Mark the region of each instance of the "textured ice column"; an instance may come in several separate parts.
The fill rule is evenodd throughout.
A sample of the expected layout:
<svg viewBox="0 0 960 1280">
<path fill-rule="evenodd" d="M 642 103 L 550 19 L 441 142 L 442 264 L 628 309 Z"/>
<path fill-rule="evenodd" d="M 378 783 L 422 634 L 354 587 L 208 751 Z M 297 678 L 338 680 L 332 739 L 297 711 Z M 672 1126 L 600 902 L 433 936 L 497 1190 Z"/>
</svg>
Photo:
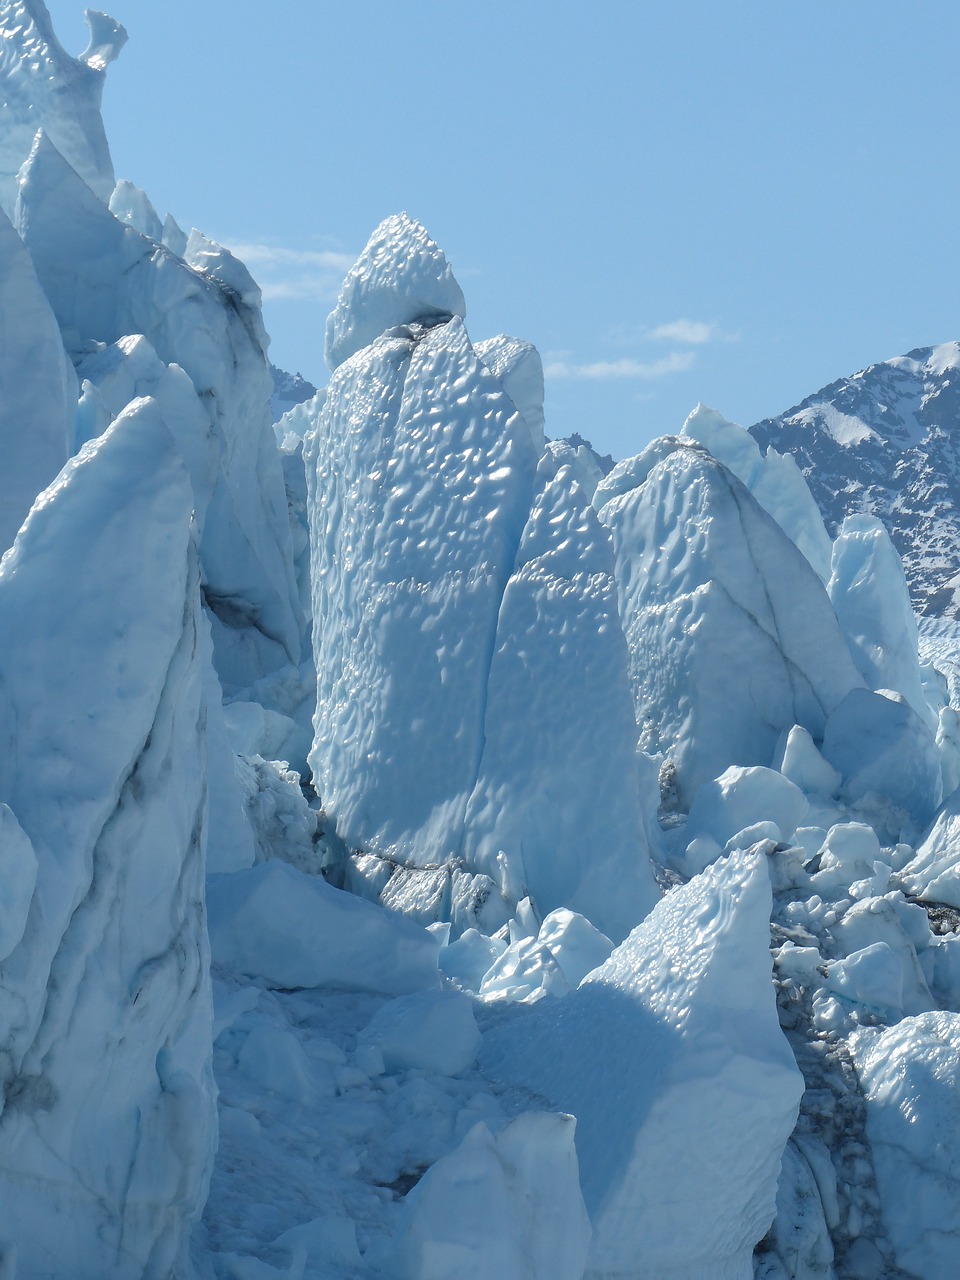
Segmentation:
<svg viewBox="0 0 960 1280">
<path fill-rule="evenodd" d="M 5 1241 L 16 1243 L 20 1276 L 165 1280 L 185 1266 L 186 1238 L 206 1196 L 216 1136 L 207 940 L 204 922 L 205 754 L 198 573 L 191 523 L 190 482 L 154 402 L 136 401 L 100 440 L 81 451 L 39 501 L 0 570 L 0 793 L 7 816 L 0 829 L 7 875 L 13 865 L 15 928 L 6 927 L 0 1005 L 0 1193 Z M 25 916 L 24 890 L 37 877 Z"/>
<path fill-rule="evenodd" d="M 35 497 L 52 481 L 73 451 L 74 426 L 77 412 L 77 377 L 62 345 L 58 324 L 38 281 L 28 253 L 6 215 L 0 209 L 0 555 L 10 546 Z"/>
<path fill-rule="evenodd" d="M 854 1058 L 867 1106 L 866 1136 L 871 1147 L 885 1226 L 896 1253 L 896 1261 L 906 1274 L 919 1280 L 944 1280 L 956 1274 L 960 1234 L 960 1107 L 957 1086 L 957 1063 L 960 1058 L 960 1014 L 945 1012 L 932 1012 L 909 1018 L 882 1032 L 861 1032 L 854 1043 Z"/>
<path fill-rule="evenodd" d="M 637 732 L 627 668 L 628 656 L 618 616 L 612 544 L 568 467 L 555 472 L 552 455 L 540 462 L 538 489 L 501 606 L 487 692 L 483 751 L 478 782 L 467 811 L 464 851 L 469 865 L 533 898 L 542 916 L 561 905 L 579 911 L 618 942 L 645 916 L 659 898 L 649 862 L 636 751 Z"/>
<path fill-rule="evenodd" d="M 699 404 L 684 423 L 680 437 L 696 440 L 736 475 L 803 553 L 824 584 L 830 576 L 831 542 L 819 510 L 804 477 L 791 455 L 782 455 L 770 447 L 762 456 L 757 444 L 746 430 L 703 404 Z"/>
<path fill-rule="evenodd" d="M 68 56 L 57 39 L 44 0 L 0 0 L 0 161 L 0 207 L 12 218 L 17 194 L 17 173 L 29 154 L 37 130 L 42 127 L 87 185 L 106 203 L 114 187 L 114 174 L 100 113 L 106 66 L 117 56 L 127 37 L 123 27 L 102 13 L 87 10 L 86 17 L 92 40 L 79 59 Z"/>
<path fill-rule="evenodd" d="M 501 597 L 513 565 L 532 494 L 536 460 L 527 428 L 498 381 L 475 355 L 459 318 L 427 329 L 417 325 L 393 330 L 336 369 L 317 428 L 304 442 L 312 546 L 314 644 L 319 680 L 312 767 L 326 808 L 349 843 L 423 863 L 439 863 L 461 851 L 464 811 L 479 769 L 486 688 Z"/>
<path fill-rule="evenodd" d="M 846 517 L 834 545 L 828 592 L 855 661 L 870 690 L 891 689 L 901 694 L 932 732 L 936 730 L 937 719 L 924 696 L 918 648 L 918 630 L 900 557 L 884 525 L 875 517 L 861 513 Z"/>
<path fill-rule="evenodd" d="M 735 851 L 668 895 L 613 954 L 562 1001 L 542 1001 L 528 1014 L 488 1032 L 480 1056 L 481 1070 L 501 1083 L 531 1091 L 541 1103 L 574 1115 L 581 1184 L 594 1233 L 586 1276 L 638 1280 L 750 1280 L 752 1249 L 773 1221 L 780 1158 L 796 1118 L 803 1081 L 779 1026 L 772 983 L 769 944 L 770 882 L 762 855 Z"/>
<path fill-rule="evenodd" d="M 211 252 L 208 270 L 193 270 L 171 252 L 115 218 L 89 190 L 46 138 L 40 135 L 22 172 L 17 223 L 52 305 L 68 348 L 79 355 L 89 350 L 91 340 L 111 344 L 128 335 L 144 334 L 163 364 L 177 364 L 187 373 L 207 412 L 207 428 L 219 452 L 216 485 L 209 499 L 201 546 L 205 599 L 215 614 L 214 637 L 218 671 L 227 691 L 248 685 L 267 672 L 300 659 L 302 620 L 298 603 L 282 474 L 267 407 L 272 387 L 262 343 L 262 326 L 249 288 L 242 293 L 216 278 L 224 262 Z"/>
<path fill-rule="evenodd" d="M 415 323 L 434 325 L 455 316 L 462 318 L 466 315 L 465 300 L 445 256 L 420 223 L 403 213 L 386 218 L 374 231 L 359 258 L 346 277 L 337 303 L 326 324 L 325 359 L 331 371 L 396 325 Z"/>
<path fill-rule="evenodd" d="M 697 785 L 715 778 L 729 765 L 770 764 L 779 734 L 799 723 L 819 737 L 828 715 L 851 689 L 863 687 L 825 590 L 804 556 L 732 473 L 698 446 L 664 437 L 635 459 L 619 464 L 598 487 L 594 501 L 614 538 L 620 611 L 628 644 L 637 718 L 645 749 L 666 754 L 674 761 L 681 803 L 688 804 Z"/>
</svg>

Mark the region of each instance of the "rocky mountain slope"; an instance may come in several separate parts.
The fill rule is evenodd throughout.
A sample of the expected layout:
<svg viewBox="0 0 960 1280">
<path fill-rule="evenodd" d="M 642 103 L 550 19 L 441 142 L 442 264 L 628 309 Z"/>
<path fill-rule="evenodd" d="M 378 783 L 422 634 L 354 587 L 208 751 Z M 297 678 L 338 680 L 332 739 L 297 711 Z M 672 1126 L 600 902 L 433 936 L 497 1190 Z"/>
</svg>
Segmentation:
<svg viewBox="0 0 960 1280">
<path fill-rule="evenodd" d="M 769 446 L 795 456 L 833 535 L 846 515 L 856 511 L 873 513 L 885 523 L 903 560 L 914 606 L 921 614 L 957 616 L 960 608 L 960 343 L 953 341 L 881 362 L 821 389 L 781 415 L 755 424 L 749 430 L 764 450 Z"/>
</svg>

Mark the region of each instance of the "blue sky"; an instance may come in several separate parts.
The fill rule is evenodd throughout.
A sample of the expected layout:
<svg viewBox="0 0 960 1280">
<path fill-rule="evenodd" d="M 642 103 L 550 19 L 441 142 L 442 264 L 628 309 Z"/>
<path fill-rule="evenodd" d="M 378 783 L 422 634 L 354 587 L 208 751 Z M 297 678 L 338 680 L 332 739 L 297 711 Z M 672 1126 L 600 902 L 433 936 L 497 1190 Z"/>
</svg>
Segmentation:
<svg viewBox="0 0 960 1280">
<path fill-rule="evenodd" d="M 322 382 L 322 328 L 344 270 L 381 217 L 403 209 L 420 219 L 446 251 L 468 300 L 468 326 L 476 340 L 504 330 L 535 342 L 547 366 L 547 426 L 552 435 L 580 432 L 617 456 L 629 456 L 655 435 L 677 429 L 698 399 L 745 424 L 782 410 L 836 377 L 920 345 L 960 338 L 957 224 L 960 193 L 956 51 L 960 44 L 960 7 L 952 0 L 808 0 L 806 4 L 534 0 L 419 0 L 415 6 L 371 1 L 113 0 L 110 12 L 127 26 L 131 41 L 109 72 L 103 111 L 118 174 L 145 188 L 159 210 L 241 250 L 262 287 L 274 361 Z M 63 44 L 75 54 L 85 43 L 81 3 L 47 0 Z"/>
</svg>

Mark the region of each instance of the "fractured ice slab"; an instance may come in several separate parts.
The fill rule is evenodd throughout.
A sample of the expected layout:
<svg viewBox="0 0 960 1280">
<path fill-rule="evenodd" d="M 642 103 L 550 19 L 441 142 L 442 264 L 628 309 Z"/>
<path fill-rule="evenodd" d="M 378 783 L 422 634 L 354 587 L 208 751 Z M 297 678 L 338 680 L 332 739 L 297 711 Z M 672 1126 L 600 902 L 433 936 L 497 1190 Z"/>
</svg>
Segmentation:
<svg viewBox="0 0 960 1280">
<path fill-rule="evenodd" d="M 646 1280 L 692 1276 L 708 1280 L 745 1280 L 752 1275 L 751 1252 L 772 1221 L 781 1154 L 796 1118 L 803 1082 L 777 1021 L 769 949 L 770 880 L 761 854 L 736 851 L 667 895 L 641 925 L 563 1001 L 541 1001 L 530 1013 L 489 1031 L 479 1054 L 482 1071 L 500 1083 L 528 1090 L 545 1104 L 576 1116 L 581 1185 L 594 1232 L 586 1276 Z"/>
<path fill-rule="evenodd" d="M 645 750 L 663 753 L 674 762 L 681 804 L 688 804 L 697 786 L 719 775 L 728 765 L 770 765 L 780 733 L 800 723 L 818 738 L 829 714 L 852 688 L 864 688 L 825 591 L 809 563 L 734 474 L 697 445 L 663 437 L 634 459 L 618 464 L 599 486 L 593 501 L 613 535 L 621 616 L 628 644 L 637 718 Z"/>
<path fill-rule="evenodd" d="M 326 364 L 333 370 L 389 329 L 407 324 L 431 325 L 467 314 L 463 294 L 444 255 L 420 223 L 403 213 L 386 218 L 374 231 L 359 258 L 346 277 L 336 306 L 327 319 L 325 347 Z"/>
<path fill-rule="evenodd" d="M 262 326 L 251 301 L 221 283 L 215 271 L 194 271 L 168 250 L 115 218 L 84 184 L 50 142 L 40 134 L 21 175 L 16 222 L 59 323 L 67 348 L 76 356 L 142 333 L 162 363 L 183 368 L 205 408 L 207 430 L 219 455 L 213 491 L 206 495 L 207 511 L 201 546 L 205 597 L 216 618 L 214 635 L 219 674 L 225 686 L 242 687 L 287 662 L 299 663 L 302 630 L 281 467 L 267 409 L 272 384 L 262 344 Z M 184 452 L 194 481 L 201 479 L 193 458 L 205 456 L 206 439 Z"/>
<path fill-rule="evenodd" d="M 542 916 L 559 907 L 571 907 L 619 942 L 659 899 L 646 842 L 626 644 L 619 625 L 612 544 L 568 467 L 555 472 L 549 455 L 539 465 L 537 490 L 512 573 L 502 599 L 488 680 L 479 777 L 466 814 L 465 856 L 470 865 L 498 880 L 498 858 L 507 858 L 509 879 L 521 882 L 515 898 L 531 895 Z"/>
<path fill-rule="evenodd" d="M 52 481 L 73 451 L 74 426 L 77 414 L 77 379 L 63 346 L 55 317 L 39 283 L 28 253 L 4 212 L 0 208 L 0 555 L 10 546 L 35 497 Z"/>
<path fill-rule="evenodd" d="M 91 35 L 89 47 L 79 59 L 68 55 L 57 40 L 44 0 L 0 0 L 0 137 L 0 208 L 12 217 L 17 195 L 17 173 L 29 154 L 37 130 L 42 128 L 84 181 L 106 203 L 114 187 L 114 173 L 100 112 L 106 66 L 116 58 L 127 37 L 123 27 L 102 13 L 86 10 L 86 19 Z"/>
<path fill-rule="evenodd" d="M 392 1251 L 391 1274 L 403 1280 L 487 1280 L 581 1280 L 591 1230 L 578 1184 L 573 1120 L 569 1116 L 530 1111 L 517 1117 L 495 1137 L 484 1123 L 476 1124 L 453 1152 L 437 1161 L 405 1199 L 402 1229 Z"/>
<path fill-rule="evenodd" d="M 206 806 L 202 621 L 190 482 L 155 402 L 142 399 L 126 410 L 105 435 L 74 458 L 39 500 L 0 569 L 0 752 L 1 843 L 5 866 L 3 983 L 0 989 L 0 1189 L 4 1241 L 16 1244 L 20 1275 L 161 1280 L 184 1265 L 187 1236 L 206 1196 L 216 1137 L 215 1091 L 211 1071 L 211 1006 L 203 895 Z M 22 901 L 36 877 L 25 920 Z"/>
</svg>

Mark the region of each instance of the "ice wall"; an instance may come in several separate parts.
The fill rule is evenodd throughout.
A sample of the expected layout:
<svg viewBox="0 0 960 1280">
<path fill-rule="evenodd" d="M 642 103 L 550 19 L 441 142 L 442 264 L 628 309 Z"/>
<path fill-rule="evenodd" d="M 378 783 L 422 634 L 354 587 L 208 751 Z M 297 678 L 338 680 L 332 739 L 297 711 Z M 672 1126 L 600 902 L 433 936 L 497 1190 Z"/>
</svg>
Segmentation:
<svg viewBox="0 0 960 1280">
<path fill-rule="evenodd" d="M 101 439 L 83 449 L 39 500 L 0 569 L 0 846 L 5 888 L 0 1003 L 0 1186 L 5 1244 L 16 1246 L 19 1276 L 164 1280 L 185 1264 L 186 1237 L 205 1200 L 216 1135 L 208 958 L 203 901 L 206 807 L 202 628 L 190 482 L 154 401 L 130 405 Z"/>
<path fill-rule="evenodd" d="M 143 334 L 162 364 L 179 366 L 188 376 L 205 412 L 205 429 L 184 422 L 183 431 L 200 432 L 194 443 L 179 441 L 206 514 L 200 547 L 205 599 L 214 616 L 214 636 L 219 675 L 227 690 L 247 686 L 270 670 L 300 660 L 302 630 L 281 467 L 267 411 L 271 387 L 255 285 L 238 262 L 205 241 L 205 270 L 193 270 L 169 250 L 117 219 L 86 186 L 44 135 L 39 135 L 21 175 L 16 223 L 60 326 L 66 347 L 76 358 L 92 356 L 100 347 Z M 211 440 L 216 466 L 208 467 Z"/>
<path fill-rule="evenodd" d="M 44 0 L 0 0 L 0 137 L 0 208 L 12 218 L 17 194 L 17 173 L 29 154 L 37 130 L 42 128 L 84 181 L 104 201 L 108 200 L 114 185 L 114 172 L 100 114 L 106 67 L 117 56 L 126 40 L 125 29 L 101 12 L 87 10 L 85 15 L 91 38 L 88 47 L 78 59 L 68 55 L 57 40 Z"/>
<path fill-rule="evenodd" d="M 635 459 L 619 464 L 599 485 L 593 501 L 614 539 L 621 615 L 628 645 L 637 719 L 645 747 L 674 761 L 681 804 L 688 805 L 697 786 L 719 775 L 728 765 L 770 764 L 779 733 L 800 723 L 818 738 L 829 714 L 851 689 L 864 687 L 823 586 L 803 555 L 733 473 L 698 446 L 663 437 Z"/>
</svg>

